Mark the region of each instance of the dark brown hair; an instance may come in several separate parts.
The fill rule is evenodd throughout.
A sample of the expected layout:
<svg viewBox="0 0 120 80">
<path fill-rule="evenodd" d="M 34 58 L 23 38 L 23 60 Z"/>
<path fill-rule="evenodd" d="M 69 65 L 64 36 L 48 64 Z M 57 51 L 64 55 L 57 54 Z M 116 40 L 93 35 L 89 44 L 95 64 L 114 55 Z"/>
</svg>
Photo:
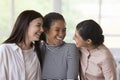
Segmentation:
<svg viewBox="0 0 120 80">
<path fill-rule="evenodd" d="M 6 43 L 14 43 L 19 44 L 17 43 L 24 42 L 26 45 L 25 40 L 25 35 L 28 29 L 29 25 L 30 22 L 34 19 L 38 18 L 42 18 L 43 20 L 43 17 L 40 13 L 33 10 L 26 10 L 22 12 L 18 17 L 15 23 L 11 34 L 8 39 L 3 42 Z M 42 66 L 42 60 L 41 56 L 42 58 L 41 53 L 39 41 L 35 41 L 35 45 L 34 43 L 36 53 L 37 53 L 39 60 Z M 31 45 L 33 45 L 32 42 Z"/>
<path fill-rule="evenodd" d="M 90 19 L 89 20 L 85 20 L 79 23 L 76 27 L 77 31 L 78 29 L 79 34 L 83 39 L 84 40 L 91 39 L 92 40 L 92 44 L 96 46 L 97 46 L 101 45 L 104 41 L 104 37 L 102 29 L 99 24 L 97 24 L 94 20 Z"/>
</svg>

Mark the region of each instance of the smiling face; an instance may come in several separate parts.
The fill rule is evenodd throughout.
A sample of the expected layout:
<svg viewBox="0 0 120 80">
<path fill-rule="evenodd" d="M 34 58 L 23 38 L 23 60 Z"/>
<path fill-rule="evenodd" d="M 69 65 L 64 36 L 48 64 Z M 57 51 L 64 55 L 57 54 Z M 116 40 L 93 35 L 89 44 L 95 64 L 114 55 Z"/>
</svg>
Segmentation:
<svg viewBox="0 0 120 80">
<path fill-rule="evenodd" d="M 33 20 L 32 20 L 29 25 L 28 30 L 26 36 L 26 40 L 30 42 L 34 41 L 38 41 L 40 36 L 43 31 L 42 24 L 43 26 L 43 19 L 41 18 L 37 18 Z"/>
<path fill-rule="evenodd" d="M 65 23 L 63 20 L 56 20 L 54 21 L 53 21 L 51 25 L 49 30 L 45 30 L 46 35 L 47 43 L 51 45 L 60 45 L 63 41 L 64 38 L 66 34 L 66 30 Z"/>
<path fill-rule="evenodd" d="M 73 38 L 74 39 L 76 43 L 76 47 L 78 48 L 87 46 L 87 39 L 86 41 L 84 40 L 83 39 L 79 34 L 77 30 L 76 30 L 74 35 Z"/>
</svg>

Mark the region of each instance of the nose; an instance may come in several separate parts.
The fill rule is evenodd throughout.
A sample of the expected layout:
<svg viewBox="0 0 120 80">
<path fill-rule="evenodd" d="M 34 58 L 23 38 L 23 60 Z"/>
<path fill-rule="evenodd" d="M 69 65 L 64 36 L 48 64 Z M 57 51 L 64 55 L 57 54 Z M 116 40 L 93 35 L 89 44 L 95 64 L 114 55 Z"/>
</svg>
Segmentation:
<svg viewBox="0 0 120 80">
<path fill-rule="evenodd" d="M 60 37 L 63 37 L 67 34 L 64 32 L 60 31 L 59 34 Z"/>
</svg>

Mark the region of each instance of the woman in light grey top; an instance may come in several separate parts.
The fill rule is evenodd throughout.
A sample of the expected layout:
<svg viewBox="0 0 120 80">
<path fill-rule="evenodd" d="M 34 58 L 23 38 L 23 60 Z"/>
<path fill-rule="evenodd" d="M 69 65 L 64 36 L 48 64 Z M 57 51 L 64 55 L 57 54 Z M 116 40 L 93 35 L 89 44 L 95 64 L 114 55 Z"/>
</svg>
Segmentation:
<svg viewBox="0 0 120 80">
<path fill-rule="evenodd" d="M 52 45 L 46 45 L 46 48 L 45 57 L 43 71 L 43 79 L 69 79 L 67 78 L 72 79 L 76 79 L 78 74 L 78 67 L 79 55 L 76 53 L 78 53 L 76 48 L 74 44 L 62 43 L 64 44 L 54 46 Z"/>
<path fill-rule="evenodd" d="M 42 72 L 42 79 L 53 80 L 53 79 L 58 80 L 64 79 L 65 80 L 74 80 L 78 79 L 79 65 L 79 53 L 75 45 L 71 43 L 65 43 L 63 40 L 66 34 L 65 20 L 64 19 L 62 15 L 58 13 L 52 12 L 48 14 L 44 17 L 43 30 L 44 28 L 46 42 L 44 51 L 45 57 L 44 55 L 44 60 Z"/>
</svg>

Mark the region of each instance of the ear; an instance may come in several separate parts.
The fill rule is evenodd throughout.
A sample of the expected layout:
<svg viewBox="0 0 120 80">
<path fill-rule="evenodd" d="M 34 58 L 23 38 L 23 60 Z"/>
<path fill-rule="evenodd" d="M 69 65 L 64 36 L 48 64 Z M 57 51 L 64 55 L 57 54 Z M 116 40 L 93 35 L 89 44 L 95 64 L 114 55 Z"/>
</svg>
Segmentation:
<svg viewBox="0 0 120 80">
<path fill-rule="evenodd" d="M 87 39 L 87 44 L 92 44 L 92 40 L 91 39 Z"/>
</svg>

